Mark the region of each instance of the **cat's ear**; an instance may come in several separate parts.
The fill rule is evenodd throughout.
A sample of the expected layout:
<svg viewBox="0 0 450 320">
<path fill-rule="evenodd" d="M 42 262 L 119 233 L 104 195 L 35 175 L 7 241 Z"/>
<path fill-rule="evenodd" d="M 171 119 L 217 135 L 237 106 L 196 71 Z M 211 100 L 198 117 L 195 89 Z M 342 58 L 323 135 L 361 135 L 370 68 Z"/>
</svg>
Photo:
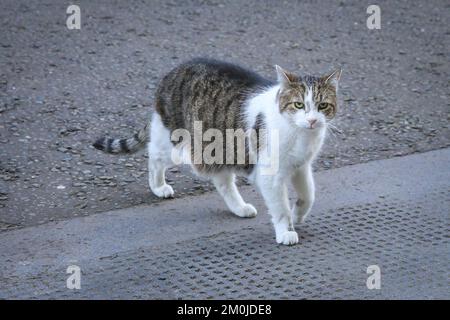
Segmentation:
<svg viewBox="0 0 450 320">
<path fill-rule="evenodd" d="M 297 80 L 297 78 L 294 74 L 287 71 L 277 65 L 275 65 L 275 67 L 277 74 L 277 79 L 279 83 L 283 85 L 287 85 Z"/>
<path fill-rule="evenodd" d="M 334 85 L 336 88 L 337 90 L 338 86 L 338 83 L 340 79 L 342 73 L 342 69 L 340 67 L 329 74 L 325 75 L 323 78 L 324 82 L 327 83 Z"/>
</svg>

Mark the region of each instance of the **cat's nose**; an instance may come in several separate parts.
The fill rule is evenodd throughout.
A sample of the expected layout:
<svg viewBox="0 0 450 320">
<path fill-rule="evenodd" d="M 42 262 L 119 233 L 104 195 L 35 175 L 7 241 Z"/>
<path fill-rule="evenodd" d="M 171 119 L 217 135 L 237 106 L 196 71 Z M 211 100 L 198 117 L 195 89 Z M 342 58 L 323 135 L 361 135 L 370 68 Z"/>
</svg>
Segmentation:
<svg viewBox="0 0 450 320">
<path fill-rule="evenodd" d="M 312 129 L 314 125 L 317 121 L 317 119 L 308 119 L 309 125 L 310 123 L 310 128 Z"/>
</svg>

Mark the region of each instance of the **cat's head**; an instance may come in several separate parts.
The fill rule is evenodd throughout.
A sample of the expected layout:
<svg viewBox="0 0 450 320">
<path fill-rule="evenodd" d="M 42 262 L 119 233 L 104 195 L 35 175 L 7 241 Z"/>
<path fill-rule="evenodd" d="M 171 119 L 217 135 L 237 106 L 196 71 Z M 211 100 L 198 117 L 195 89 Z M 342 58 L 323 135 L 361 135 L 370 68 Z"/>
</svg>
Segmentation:
<svg viewBox="0 0 450 320">
<path fill-rule="evenodd" d="M 313 76 L 297 76 L 285 70 L 278 66 L 276 66 L 277 75 L 280 87 L 277 97 L 280 113 L 289 120 L 292 124 L 301 129 L 317 131 L 324 128 L 328 122 L 335 117 L 337 110 L 337 97 L 338 83 L 341 73 L 341 69 L 338 69 L 329 74 L 317 77 Z"/>
</svg>

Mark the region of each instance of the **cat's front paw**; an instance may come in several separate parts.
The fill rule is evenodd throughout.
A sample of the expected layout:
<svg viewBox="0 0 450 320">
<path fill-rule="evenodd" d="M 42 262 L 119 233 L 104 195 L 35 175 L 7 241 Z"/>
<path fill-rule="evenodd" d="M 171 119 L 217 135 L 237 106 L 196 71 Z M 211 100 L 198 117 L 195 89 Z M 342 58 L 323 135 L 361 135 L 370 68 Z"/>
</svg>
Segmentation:
<svg viewBox="0 0 450 320">
<path fill-rule="evenodd" d="M 298 243 L 299 241 L 298 235 L 297 232 L 293 231 L 286 231 L 286 232 L 279 236 L 277 235 L 276 239 L 277 243 L 285 245 L 293 245 Z"/>
<path fill-rule="evenodd" d="M 247 218 L 251 218 L 256 216 L 257 215 L 257 211 L 252 204 L 245 204 L 245 205 L 233 211 L 237 216 Z"/>
<path fill-rule="evenodd" d="M 161 198 L 166 198 L 173 197 L 174 193 L 173 189 L 170 185 L 166 184 L 156 188 L 153 188 L 152 191 L 155 195 Z"/>
</svg>

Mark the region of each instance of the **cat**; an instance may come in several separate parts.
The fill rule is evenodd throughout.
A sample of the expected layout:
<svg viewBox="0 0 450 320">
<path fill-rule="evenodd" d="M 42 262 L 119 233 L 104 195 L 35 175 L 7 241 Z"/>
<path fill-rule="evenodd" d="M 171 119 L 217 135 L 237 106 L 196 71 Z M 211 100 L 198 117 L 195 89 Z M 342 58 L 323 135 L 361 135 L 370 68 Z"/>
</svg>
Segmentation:
<svg viewBox="0 0 450 320">
<path fill-rule="evenodd" d="M 272 218 L 277 243 L 287 245 L 297 244 L 299 239 L 293 223 L 304 221 L 310 211 L 315 199 L 315 187 L 313 178 L 312 163 L 322 147 L 329 123 L 336 116 L 338 83 L 341 75 L 341 68 L 322 76 L 299 76 L 276 65 L 277 80 L 273 81 L 235 64 L 204 58 L 197 58 L 180 65 L 168 73 L 159 84 L 155 97 L 155 110 L 147 124 L 132 137 L 125 139 L 101 138 L 92 145 L 96 148 L 114 154 L 135 152 L 147 145 L 148 153 L 149 187 L 156 196 L 164 198 L 172 197 L 175 191 L 165 182 L 165 169 L 175 164 L 177 157 L 185 157 L 195 173 L 209 177 L 231 211 L 238 216 L 248 218 L 256 216 L 257 210 L 242 198 L 235 183 L 235 176 L 244 176 L 258 188 Z M 246 132 L 256 132 L 258 139 L 248 133 L 244 150 L 244 162 L 219 163 L 193 162 L 194 152 L 176 144 L 173 137 L 174 131 L 182 129 L 195 136 L 195 123 L 201 123 L 202 130 L 215 129 L 217 134 L 226 135 L 227 129 L 241 129 Z M 257 158 L 252 164 L 249 156 L 261 150 L 276 152 L 277 167 L 274 172 L 263 174 L 263 161 Z M 290 180 L 298 198 L 290 208 L 287 185 Z M 267 139 L 270 132 L 276 132 L 279 139 Z M 201 142 L 201 150 L 205 149 L 206 142 Z M 260 139 L 263 131 L 265 139 Z"/>
</svg>

